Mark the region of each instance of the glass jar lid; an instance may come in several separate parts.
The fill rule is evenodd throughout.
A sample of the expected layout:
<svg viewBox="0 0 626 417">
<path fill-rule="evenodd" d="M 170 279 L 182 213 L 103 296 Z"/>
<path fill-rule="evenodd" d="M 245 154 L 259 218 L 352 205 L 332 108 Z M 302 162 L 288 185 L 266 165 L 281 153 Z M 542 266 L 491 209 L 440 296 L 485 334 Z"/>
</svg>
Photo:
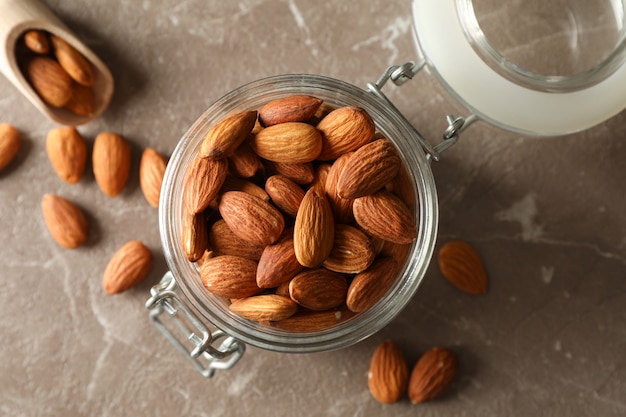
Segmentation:
<svg viewBox="0 0 626 417">
<path fill-rule="evenodd" d="M 626 30 L 623 1 L 617 0 L 535 0 L 500 2 L 493 0 L 413 0 L 414 26 L 418 44 L 427 66 L 447 89 L 466 107 L 478 117 L 508 130 L 541 135 L 556 135 L 580 131 L 598 124 L 618 113 L 626 107 L 626 95 L 622 92 L 626 82 Z"/>
</svg>

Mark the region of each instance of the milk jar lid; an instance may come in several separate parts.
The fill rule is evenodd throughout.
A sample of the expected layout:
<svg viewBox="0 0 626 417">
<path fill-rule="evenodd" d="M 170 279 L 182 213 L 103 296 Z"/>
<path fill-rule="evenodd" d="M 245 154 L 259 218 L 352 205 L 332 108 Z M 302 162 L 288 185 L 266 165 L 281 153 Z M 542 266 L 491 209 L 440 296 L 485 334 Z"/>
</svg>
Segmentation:
<svg viewBox="0 0 626 417">
<path fill-rule="evenodd" d="M 532 0 L 505 2 L 494 0 L 412 0 L 412 8 L 416 38 L 427 67 L 456 99 L 481 119 L 509 130 L 546 136 L 577 132 L 596 125 L 617 114 L 626 107 L 626 29 L 624 11 L 624 0 Z"/>
</svg>

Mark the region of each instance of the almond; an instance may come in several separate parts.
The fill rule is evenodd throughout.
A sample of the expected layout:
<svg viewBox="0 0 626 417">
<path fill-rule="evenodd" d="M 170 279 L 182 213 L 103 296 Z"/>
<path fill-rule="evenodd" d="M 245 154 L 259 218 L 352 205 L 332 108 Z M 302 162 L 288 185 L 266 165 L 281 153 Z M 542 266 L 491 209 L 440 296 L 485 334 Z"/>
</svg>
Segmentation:
<svg viewBox="0 0 626 417">
<path fill-rule="evenodd" d="M 251 138 L 250 145 L 255 152 L 261 157 L 270 161 L 286 163 L 304 163 L 313 161 L 317 158 L 322 148 L 322 138 L 319 130 L 309 124 L 298 122 L 289 122 L 271 126 L 264 129 Z"/>
<path fill-rule="evenodd" d="M 388 256 L 394 259 L 399 266 L 403 266 L 405 263 L 412 246 L 411 244 L 401 244 L 388 241 L 380 239 L 383 243 L 379 254 L 382 256 Z"/>
<path fill-rule="evenodd" d="M 323 100 L 315 97 L 302 95 L 295 95 L 273 100 L 264 105 L 259 111 L 259 119 L 264 126 L 271 126 L 277 124 L 288 122 L 303 122 L 312 118 L 322 104 Z"/>
<path fill-rule="evenodd" d="M 144 150 L 141 159 L 139 169 L 139 181 L 141 189 L 145 198 L 151 206 L 158 207 L 159 203 L 161 188 L 167 164 L 166 158 L 154 149 L 149 147 Z"/>
<path fill-rule="evenodd" d="M 153 259 L 151 251 L 141 241 L 132 240 L 123 245 L 113 256 L 108 263 L 104 272 L 102 285 L 105 292 L 112 295 L 125 291 L 142 281 L 148 274 L 152 267 Z"/>
<path fill-rule="evenodd" d="M 399 271 L 398 264 L 391 258 L 383 257 L 375 260 L 371 266 L 366 270 L 356 275 L 351 282 L 347 293 L 346 302 L 348 308 L 352 311 L 356 313 L 364 311 L 371 307 L 386 294 L 393 284 Z"/>
<path fill-rule="evenodd" d="M 182 232 L 181 242 L 184 255 L 191 262 L 196 262 L 204 255 L 205 251 L 208 247 L 208 231 L 206 223 L 206 219 L 204 213 L 196 214 L 192 213 L 187 210 L 183 209 Z"/>
<path fill-rule="evenodd" d="M 310 312 L 311 311 L 299 312 L 292 316 L 283 320 L 269 323 L 274 327 L 291 332 L 312 332 L 327 329 L 348 319 L 354 315 L 353 313 L 345 309 L 333 309 L 333 310 Z"/>
<path fill-rule="evenodd" d="M 41 205 L 44 220 L 48 230 L 55 241 L 61 246 L 68 249 L 73 249 L 83 245 L 86 241 L 88 236 L 88 224 L 84 214 L 78 207 L 68 200 L 53 194 L 48 194 L 43 197 Z"/>
<path fill-rule="evenodd" d="M 340 197 L 337 191 L 337 184 L 341 173 L 345 165 L 354 152 L 348 152 L 337 159 L 332 165 L 328 173 L 325 184 L 325 189 L 331 205 L 334 217 L 337 223 L 341 223 L 348 224 L 354 222 L 353 206 L 354 200 Z"/>
<path fill-rule="evenodd" d="M 71 184 L 77 183 L 83 175 L 85 169 L 87 158 L 87 146 L 85 140 L 74 127 L 61 127 L 50 131 L 47 136 L 46 142 L 46 146 L 48 157 L 57 175 L 64 181 Z"/>
<path fill-rule="evenodd" d="M 195 213 L 199 213 L 205 210 L 218 195 L 226 179 L 228 171 L 228 163 L 226 159 L 221 159 L 195 158 L 185 177 L 184 184 L 183 195 L 184 203 L 189 210 Z"/>
<path fill-rule="evenodd" d="M 101 190 L 110 197 L 114 198 L 121 192 L 127 181 L 130 172 L 131 158 L 131 149 L 129 144 L 121 135 L 111 132 L 102 132 L 96 138 L 94 142 L 92 154 L 92 163 L 95 179 Z"/>
<path fill-rule="evenodd" d="M 72 46 L 64 40 L 62 38 L 52 35 L 51 40 L 56 58 L 60 65 L 74 81 L 82 85 L 89 87 L 94 84 L 94 75 L 91 63 L 78 51 Z"/>
<path fill-rule="evenodd" d="M 229 156 L 229 166 L 232 173 L 242 178 L 251 178 L 263 169 L 263 165 L 259 157 L 251 148 L 248 144 L 244 142 Z"/>
<path fill-rule="evenodd" d="M 354 153 L 346 162 L 339 176 L 336 187 L 336 191 L 338 196 L 345 199 L 353 199 L 371 194 L 379 190 L 396 177 L 402 162 L 393 144 L 389 141 L 385 139 L 378 139 L 363 146 L 354 152 Z"/>
<path fill-rule="evenodd" d="M 234 233 L 222 218 L 211 225 L 209 236 L 209 246 L 216 256 L 223 255 L 230 255 L 243 257 L 251 260 L 258 261 L 261 257 L 264 250 L 264 246 L 256 246 L 251 244 Z"/>
<path fill-rule="evenodd" d="M 409 399 L 414 404 L 420 403 L 437 398 L 450 388 L 457 372 L 458 362 L 454 353 L 447 349 L 442 347 L 434 347 L 423 354 L 414 367 L 410 376 L 408 390 Z"/>
<path fill-rule="evenodd" d="M 290 282 L 289 289 L 290 298 L 300 305 L 310 310 L 319 311 L 327 310 L 338 306 L 345 301 L 348 286 L 346 280 L 342 275 L 320 268 L 304 271 L 295 276 Z"/>
<path fill-rule="evenodd" d="M 46 57 L 35 57 L 28 61 L 26 65 L 26 74 L 33 88 L 42 100 L 49 105 L 55 107 L 62 107 L 72 98 L 72 80 L 65 70 L 55 61 Z"/>
<path fill-rule="evenodd" d="M 417 236 L 417 231 L 413 213 L 408 208 L 398 197 L 384 190 L 382 190 L 371 195 L 358 198 L 354 200 L 353 208 L 353 212 L 356 222 L 368 233 L 374 236 L 396 243 L 411 243 Z"/>
<path fill-rule="evenodd" d="M 0 125 L 0 171 L 7 167 L 15 158 L 20 148 L 21 142 L 21 137 L 18 130 L 10 124 L 6 123 Z"/>
<path fill-rule="evenodd" d="M 72 89 L 72 94 L 70 100 L 63 107 L 73 113 L 80 116 L 89 116 L 93 115 L 95 109 L 94 104 L 94 95 L 91 88 L 75 83 L 74 82 Z"/>
<path fill-rule="evenodd" d="M 321 161 L 333 160 L 345 153 L 356 150 L 365 144 L 371 141 L 375 133 L 375 126 L 373 121 L 369 114 L 362 108 L 351 106 L 346 106 L 334 110 L 327 115 L 318 123 L 317 127 L 322 134 L 322 150 L 318 157 Z"/>
<path fill-rule="evenodd" d="M 24 35 L 24 42 L 27 48 L 31 51 L 35 53 L 44 55 L 49 53 L 50 47 L 50 43 L 46 32 L 39 30 L 28 30 Z"/>
<path fill-rule="evenodd" d="M 222 194 L 229 191 L 241 191 L 246 193 L 257 197 L 267 202 L 270 202 L 270 197 L 266 191 L 262 188 L 254 183 L 248 180 L 243 179 L 230 176 L 227 176 L 226 180 L 220 190 Z"/>
<path fill-rule="evenodd" d="M 295 217 L 301 202 L 305 194 L 304 190 L 297 184 L 285 176 L 279 175 L 273 175 L 267 179 L 265 186 L 265 190 L 275 205 L 284 212 L 290 216 Z"/>
<path fill-rule="evenodd" d="M 222 255 L 205 260 L 200 269 L 200 273 L 203 284 L 208 291 L 218 296 L 230 299 L 234 299 L 245 298 L 259 293 L 262 291 L 256 284 L 256 280 L 255 275 L 257 267 L 257 263 L 251 260 L 236 256 Z"/>
<path fill-rule="evenodd" d="M 310 184 L 315 178 L 315 170 L 311 162 L 303 163 L 284 163 L 268 161 L 264 161 L 264 164 L 267 170 L 267 174 L 270 175 L 280 174 L 290 179 L 300 185 Z"/>
<path fill-rule="evenodd" d="M 319 266 L 328 256 L 331 252 L 334 242 L 334 231 L 335 227 L 332 210 L 324 192 L 316 188 L 311 188 L 306 193 L 301 203 L 295 220 L 294 231 L 294 246 L 296 257 L 301 265 L 312 268 Z"/>
<path fill-rule="evenodd" d="M 303 269 L 295 256 L 293 234 L 292 229 L 285 232 L 277 242 L 271 245 L 266 246 L 263 251 L 259 261 L 256 275 L 257 285 L 262 288 L 272 288 L 290 280 Z"/>
<path fill-rule="evenodd" d="M 285 319 L 295 314 L 298 308 L 296 303 L 287 297 L 271 294 L 266 294 L 249 297 L 235 301 L 229 307 L 230 310 L 247 319 L 259 322 L 278 321 Z"/>
<path fill-rule="evenodd" d="M 460 290 L 470 294 L 476 295 L 486 293 L 488 284 L 487 274 L 480 256 L 474 247 L 466 242 L 457 240 L 445 243 L 439 250 L 438 259 L 439 267 L 442 274 L 447 280 Z"/>
<path fill-rule="evenodd" d="M 221 196 L 219 207 L 219 211 L 225 221 L 229 226 L 233 232 L 246 241 L 253 245 L 262 246 L 268 245 L 276 241 L 282 233 L 284 228 L 284 219 L 281 213 L 269 203 L 255 196 L 239 191 L 228 191 Z"/>
<path fill-rule="evenodd" d="M 392 340 L 385 340 L 376 349 L 372 357 L 368 374 L 368 384 L 370 392 L 375 399 L 382 403 L 395 403 L 404 395 L 407 389 L 409 378 L 409 368 L 405 356 L 397 345 Z"/>
<path fill-rule="evenodd" d="M 374 260 L 375 256 L 374 249 L 369 237 L 359 230 L 352 226 L 341 224 L 336 224 L 334 244 L 330 255 L 324 260 L 323 265 L 325 268 L 335 272 L 351 274 L 356 274 L 361 272 L 368 268 Z"/>
<path fill-rule="evenodd" d="M 214 125 L 206 134 L 203 139 L 198 157 L 205 158 L 218 159 L 228 157 L 247 139 L 255 125 L 257 117 L 257 111 L 245 111 L 230 116 L 223 119 Z"/>
<path fill-rule="evenodd" d="M 310 187 L 319 187 L 325 191 L 326 189 L 326 185 L 328 174 L 333 166 L 328 163 L 320 163 L 315 169 L 315 178 L 313 182 L 311 182 Z"/>
</svg>

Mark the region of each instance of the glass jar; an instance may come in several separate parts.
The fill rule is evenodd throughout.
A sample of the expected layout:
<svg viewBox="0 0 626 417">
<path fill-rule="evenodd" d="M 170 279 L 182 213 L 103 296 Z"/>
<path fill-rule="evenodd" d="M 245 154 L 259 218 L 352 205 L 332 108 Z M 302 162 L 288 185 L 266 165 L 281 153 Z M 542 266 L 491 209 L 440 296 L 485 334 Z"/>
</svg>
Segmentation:
<svg viewBox="0 0 626 417">
<path fill-rule="evenodd" d="M 347 347 L 375 333 L 392 320 L 413 297 L 429 265 L 436 241 L 438 204 L 430 162 L 438 160 L 441 152 L 454 144 L 463 130 L 479 119 L 505 129 L 538 135 L 554 135 L 574 132 L 596 125 L 624 109 L 626 100 L 621 88 L 626 84 L 626 30 L 623 1 L 595 0 L 595 14 L 590 14 L 588 0 L 531 1 L 503 3 L 491 0 L 413 0 L 413 19 L 419 54 L 418 61 L 389 67 L 377 81 L 364 90 L 339 80 L 313 75 L 281 75 L 252 82 L 229 93 L 210 106 L 181 139 L 169 162 L 161 193 L 159 224 L 165 256 L 171 270 L 153 290 L 147 304 L 153 321 L 204 376 L 211 377 L 216 369 L 227 369 L 237 362 L 248 344 L 261 348 L 286 353 L 312 352 Z M 198 153 L 203 137 L 210 127 L 230 113 L 258 109 L 271 100 L 295 94 L 316 96 L 335 107 L 352 105 L 362 107 L 372 116 L 378 131 L 396 146 L 414 191 L 415 206 L 414 217 L 419 233 L 391 289 L 371 308 L 324 330 L 305 332 L 290 332 L 247 320 L 230 311 L 227 302 L 205 290 L 197 267 L 186 259 L 180 246 L 184 174 Z M 448 124 L 440 143 L 432 145 L 409 123 L 381 91 L 388 80 L 399 86 L 413 77 L 424 68 L 428 70 L 468 113 L 463 117 L 446 116 Z M 525 21 L 540 21 L 542 28 L 563 27 L 555 33 L 536 32 L 538 38 L 518 39 L 515 29 Z M 542 54 L 515 55 L 515 44 L 536 41 L 545 43 Z M 501 21 L 493 25 L 493 15 Z M 597 37 L 600 29 L 608 32 Z M 529 28 L 519 32 L 528 35 Z"/>
</svg>

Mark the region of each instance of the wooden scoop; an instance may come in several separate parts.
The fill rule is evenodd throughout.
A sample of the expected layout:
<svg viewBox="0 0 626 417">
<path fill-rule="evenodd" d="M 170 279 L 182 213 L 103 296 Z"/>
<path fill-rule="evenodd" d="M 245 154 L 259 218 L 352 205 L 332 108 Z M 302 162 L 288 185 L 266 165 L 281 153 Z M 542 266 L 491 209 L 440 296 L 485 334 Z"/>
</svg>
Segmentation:
<svg viewBox="0 0 626 417">
<path fill-rule="evenodd" d="M 0 41 L 3 45 L 0 49 L 0 70 L 47 118 L 64 125 L 77 125 L 86 123 L 100 115 L 107 107 L 112 97 L 114 86 L 113 78 L 109 70 L 103 62 L 88 48 L 45 6 L 37 0 L 0 0 Z M 93 112 L 87 116 L 77 115 L 64 108 L 53 107 L 45 103 L 34 90 L 20 69 L 16 51 L 18 42 L 24 33 L 30 30 L 41 30 L 61 38 L 83 55 L 91 63 L 94 74 L 94 82 L 91 88 L 94 96 Z"/>
</svg>

